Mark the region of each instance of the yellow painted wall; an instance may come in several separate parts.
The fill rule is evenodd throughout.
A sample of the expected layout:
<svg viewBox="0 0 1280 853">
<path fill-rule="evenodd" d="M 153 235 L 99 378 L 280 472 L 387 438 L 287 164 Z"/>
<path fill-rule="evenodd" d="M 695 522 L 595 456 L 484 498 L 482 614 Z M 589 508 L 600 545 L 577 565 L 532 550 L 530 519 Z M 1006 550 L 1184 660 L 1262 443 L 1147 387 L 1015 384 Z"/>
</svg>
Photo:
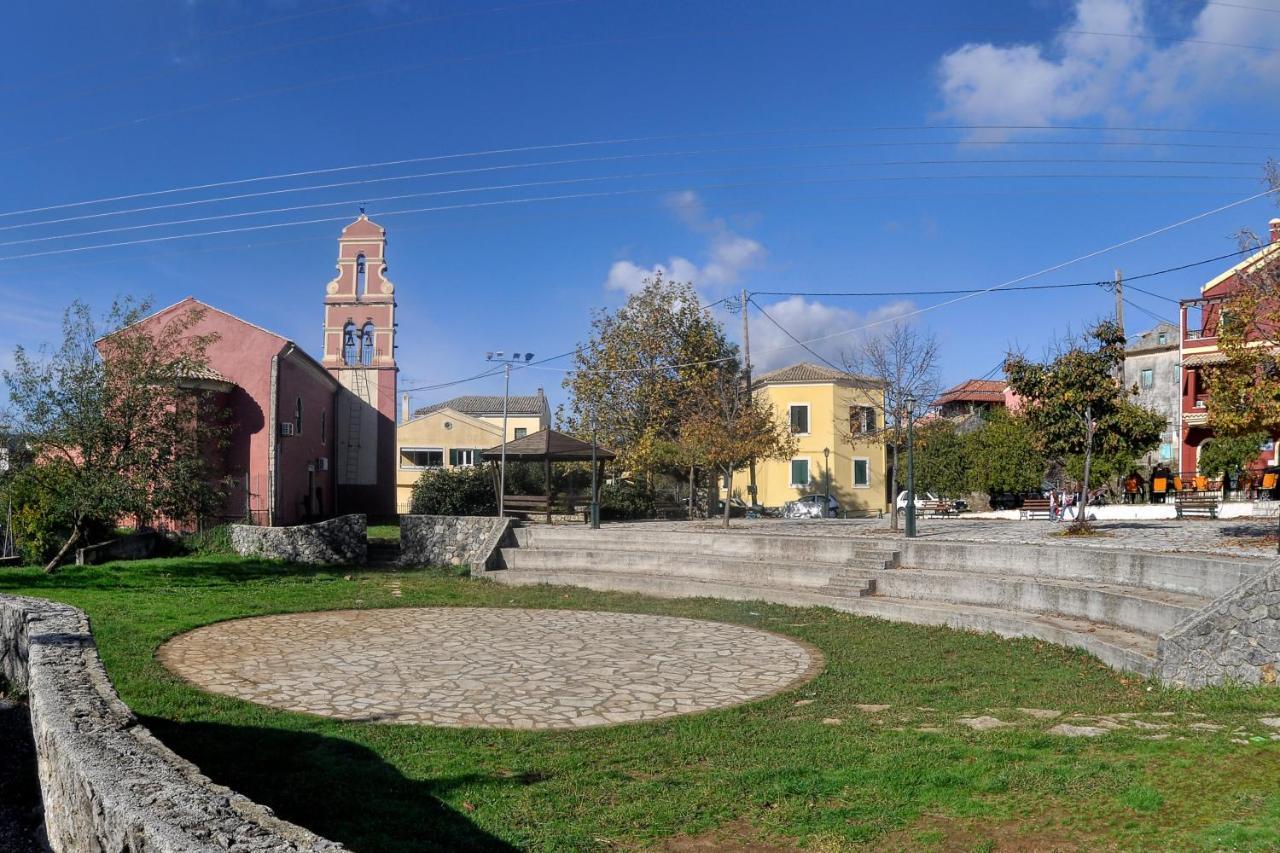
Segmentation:
<svg viewBox="0 0 1280 853">
<path fill-rule="evenodd" d="M 449 467 L 449 449 L 487 449 L 501 444 L 502 417 L 472 417 L 447 409 L 442 409 L 397 425 L 397 511 L 404 514 L 409 511 L 413 486 L 422 474 L 422 470 L 406 466 L 400 452 L 405 448 L 441 449 L 444 467 Z M 508 439 L 514 438 L 519 427 L 531 434 L 543 428 L 543 419 L 537 416 L 508 416 Z"/>
<path fill-rule="evenodd" d="M 845 511 L 889 510 L 886 498 L 887 455 L 885 447 L 879 441 L 851 440 L 848 435 L 849 406 L 873 406 L 876 410 L 876 428 L 883 427 L 883 399 L 880 390 L 856 388 L 830 382 L 766 384 L 755 392 L 770 401 L 782 422 L 790 425 L 790 404 L 809 404 L 809 434 L 797 436 L 798 448 L 793 458 L 806 458 L 809 462 L 809 483 L 802 487 L 791 485 L 791 460 L 771 460 L 756 463 L 758 502 L 767 507 L 778 507 L 805 494 L 825 494 L 827 464 L 830 468 L 831 493 Z M 869 463 L 869 484 L 865 487 L 854 487 L 854 458 L 866 458 Z M 745 469 L 734 474 L 734 493 L 746 500 L 749 475 Z M 824 457 L 823 448 L 831 449 L 829 457 Z"/>
</svg>

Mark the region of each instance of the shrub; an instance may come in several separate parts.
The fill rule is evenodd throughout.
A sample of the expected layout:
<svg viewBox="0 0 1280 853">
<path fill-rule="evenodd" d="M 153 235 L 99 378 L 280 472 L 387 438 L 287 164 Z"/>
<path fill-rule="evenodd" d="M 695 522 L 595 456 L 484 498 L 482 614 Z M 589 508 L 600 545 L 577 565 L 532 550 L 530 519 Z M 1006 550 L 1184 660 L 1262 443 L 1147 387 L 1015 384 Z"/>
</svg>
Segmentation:
<svg viewBox="0 0 1280 853">
<path fill-rule="evenodd" d="M 412 495 L 410 513 L 417 515 L 493 516 L 498 512 L 492 479 L 486 467 L 437 469 L 424 472 L 414 486 Z"/>
<path fill-rule="evenodd" d="M 60 467 L 47 465 L 27 467 L 8 478 L 4 487 L 4 498 L 12 504 L 13 532 L 16 546 L 25 562 L 31 564 L 44 564 L 52 558 L 69 538 L 74 524 L 59 493 L 61 486 Z M 83 525 L 84 534 L 76 548 L 111 539 L 115 526 L 113 519 L 89 519 Z"/>
<path fill-rule="evenodd" d="M 600 518 L 614 520 L 652 517 L 654 512 L 654 496 L 646 483 L 628 480 L 624 480 L 607 484 L 601 488 L 600 499 Z"/>
</svg>

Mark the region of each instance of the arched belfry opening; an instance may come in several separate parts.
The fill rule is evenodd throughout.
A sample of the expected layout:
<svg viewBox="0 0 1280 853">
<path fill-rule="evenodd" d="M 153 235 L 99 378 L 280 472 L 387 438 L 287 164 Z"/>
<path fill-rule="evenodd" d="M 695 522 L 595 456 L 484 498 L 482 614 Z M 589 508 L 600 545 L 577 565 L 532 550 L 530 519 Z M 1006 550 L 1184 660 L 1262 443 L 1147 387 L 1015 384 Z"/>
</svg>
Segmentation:
<svg viewBox="0 0 1280 853">
<path fill-rule="evenodd" d="M 366 256 L 362 253 L 356 257 L 355 272 L 355 289 L 357 297 L 365 297 L 367 290 L 366 263 Z"/>
</svg>

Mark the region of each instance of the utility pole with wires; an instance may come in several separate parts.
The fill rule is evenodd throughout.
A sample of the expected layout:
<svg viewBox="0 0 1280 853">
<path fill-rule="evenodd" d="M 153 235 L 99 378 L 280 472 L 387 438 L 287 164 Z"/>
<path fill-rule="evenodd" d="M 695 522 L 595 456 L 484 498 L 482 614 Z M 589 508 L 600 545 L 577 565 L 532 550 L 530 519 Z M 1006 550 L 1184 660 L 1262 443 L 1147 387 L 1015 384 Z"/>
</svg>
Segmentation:
<svg viewBox="0 0 1280 853">
<path fill-rule="evenodd" d="M 504 502 L 506 477 L 509 387 L 510 374 L 512 365 L 526 365 L 533 360 L 533 353 L 514 353 L 508 358 L 503 351 L 486 352 L 486 361 L 502 363 L 504 375 L 504 386 L 502 420 L 502 440 L 499 473 L 498 502 L 498 518 L 504 518 L 505 507 Z"/>
<path fill-rule="evenodd" d="M 1121 270 L 1117 268 L 1114 274 L 1115 310 L 1115 317 L 1116 323 L 1122 335 L 1124 334 L 1124 307 L 1123 284 L 1123 275 Z"/>
<path fill-rule="evenodd" d="M 742 316 L 743 362 L 745 374 L 746 394 L 752 394 L 752 368 L 750 354 L 750 346 L 748 312 L 749 293 L 744 287 L 741 292 L 740 308 Z M 756 460 L 752 458 L 749 462 L 749 476 L 748 493 L 750 501 L 750 506 L 754 508 L 757 504 Z"/>
</svg>

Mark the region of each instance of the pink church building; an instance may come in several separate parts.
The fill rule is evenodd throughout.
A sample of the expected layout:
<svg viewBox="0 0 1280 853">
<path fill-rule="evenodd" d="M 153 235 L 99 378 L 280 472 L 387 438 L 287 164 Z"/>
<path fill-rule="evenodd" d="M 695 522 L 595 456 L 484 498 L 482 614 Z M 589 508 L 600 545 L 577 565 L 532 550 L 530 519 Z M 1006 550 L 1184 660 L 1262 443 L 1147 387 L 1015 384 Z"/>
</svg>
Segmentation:
<svg viewBox="0 0 1280 853">
<path fill-rule="evenodd" d="M 340 235 L 337 275 L 328 285 L 324 299 L 323 357 L 319 362 L 291 340 L 191 297 L 148 317 L 143 323 L 162 324 L 180 312 L 203 308 L 203 315 L 190 333 L 217 335 L 208 350 L 208 371 L 190 382 L 215 394 L 229 412 L 231 429 L 227 448 L 218 451 L 215 465 L 231 483 L 219 520 L 249 520 L 261 525 L 290 525 L 357 511 L 378 519 L 395 516 L 395 409 L 396 387 L 394 287 L 386 277 L 385 232 L 362 214 Z"/>
</svg>

